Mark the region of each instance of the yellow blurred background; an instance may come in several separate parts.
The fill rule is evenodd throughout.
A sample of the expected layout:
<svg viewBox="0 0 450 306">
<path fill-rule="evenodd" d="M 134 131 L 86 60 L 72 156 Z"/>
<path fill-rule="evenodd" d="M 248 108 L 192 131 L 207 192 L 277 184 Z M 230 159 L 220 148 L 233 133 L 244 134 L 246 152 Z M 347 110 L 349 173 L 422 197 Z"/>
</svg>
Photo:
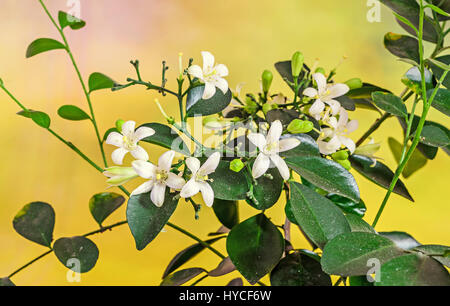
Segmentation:
<svg viewBox="0 0 450 306">
<path fill-rule="evenodd" d="M 231 89 L 241 82 L 246 82 L 245 92 L 257 91 L 261 72 L 266 68 L 274 71 L 273 62 L 289 59 L 296 50 L 302 51 L 310 65 L 317 57 L 327 70 L 334 68 L 345 54 L 348 58 L 339 67 L 337 81 L 344 81 L 355 76 L 398 93 L 403 89 L 399 79 L 409 66 L 398 61 L 383 48 L 383 36 L 387 31 L 402 32 L 389 11 L 382 6 L 380 23 L 369 23 L 366 18 L 367 10 L 366 1 L 296 0 L 271 1 L 267 0 L 249 1 L 227 0 L 168 1 L 145 0 L 124 1 L 114 0 L 81 1 L 81 16 L 88 26 L 78 31 L 65 30 L 85 81 L 91 72 L 100 71 L 120 82 L 135 74 L 128 61 L 139 58 L 144 79 L 159 83 L 162 59 L 170 66 L 168 88 L 174 88 L 179 51 L 201 63 L 200 51 L 207 50 L 214 54 L 218 62 L 226 64 L 231 72 L 228 78 Z M 4 276 L 46 250 L 16 234 L 12 227 L 12 218 L 26 203 L 39 200 L 52 204 L 56 212 L 55 238 L 82 234 L 97 228 L 87 208 L 90 196 L 106 189 L 105 178 L 46 131 L 36 126 L 32 121 L 16 115 L 19 109 L 5 94 L 0 93 L 0 103 L 2 112 L 0 146 L 1 169 L 0 184 L 2 199 L 0 206 L 0 276 Z M 25 60 L 25 51 L 29 43 L 38 37 L 60 38 L 37 1 L 2 0 L 0 15 L 1 38 L 0 59 L 0 76 L 8 88 L 29 108 L 44 111 L 51 115 L 53 129 L 75 144 L 100 165 L 101 159 L 92 126 L 89 122 L 69 122 L 57 117 L 56 112 L 61 105 L 74 104 L 87 111 L 87 105 L 79 83 L 66 54 L 61 51 L 53 51 Z M 96 267 L 91 272 L 82 275 L 81 285 L 158 285 L 165 267 L 176 253 L 195 242 L 170 228 L 158 236 L 145 250 L 138 252 L 128 227 L 123 226 L 92 238 L 100 248 L 100 257 Z M 429 244 L 450 244 L 449 226 L 448 187 L 449 159 L 441 150 L 434 161 L 405 181 L 416 202 L 412 203 L 396 195 L 392 197 L 376 230 L 382 231 L 400 230 L 408 232 L 421 242 Z M 152 100 L 159 95 L 136 86 L 119 92 L 100 91 L 91 95 L 102 135 L 117 119 L 134 120 L 139 124 L 164 121 Z M 12 279 L 17 285 L 74 285 L 66 281 L 66 270 L 51 253 Z M 199 220 L 194 220 L 193 207 L 181 201 L 171 221 L 205 238 L 209 232 L 215 231 L 220 226 L 211 209 L 203 207 Z M 355 174 L 368 210 L 365 220 L 372 221 L 386 191 Z M 397 166 L 387 144 L 388 135 L 401 140 L 401 133 L 397 122 L 391 118 L 374 135 L 376 141 L 381 141 L 383 149 L 378 153 L 392 169 Z M 184 267 L 214 268 L 219 263 L 219 258 L 207 250 Z M 375 121 L 377 113 L 359 109 L 352 117 L 359 119 L 360 128 L 354 135 L 355 140 Z M 283 223 L 284 203 L 282 201 L 267 211 L 277 225 Z M 207 278 L 202 284 L 223 285 L 240 274 L 235 272 L 220 278 Z M 178 115 L 177 102 L 171 97 L 159 98 L 167 112 Z M 52 15 L 56 16 L 58 10 L 67 10 L 66 1 L 47 0 Z M 297 229 L 292 229 L 293 243 L 296 248 L 309 247 Z M 277 74 L 272 88 L 290 95 L 290 91 Z M 258 212 L 242 203 L 241 220 L 247 219 Z M 125 204 L 105 224 L 125 219 Z M 429 118 L 445 124 L 447 118 L 433 109 Z M 152 161 L 164 150 L 148 145 Z M 215 244 L 221 251 L 225 251 L 225 240 Z M 113 148 L 107 147 L 108 159 Z M 130 191 L 138 182 L 129 184 Z"/>
</svg>

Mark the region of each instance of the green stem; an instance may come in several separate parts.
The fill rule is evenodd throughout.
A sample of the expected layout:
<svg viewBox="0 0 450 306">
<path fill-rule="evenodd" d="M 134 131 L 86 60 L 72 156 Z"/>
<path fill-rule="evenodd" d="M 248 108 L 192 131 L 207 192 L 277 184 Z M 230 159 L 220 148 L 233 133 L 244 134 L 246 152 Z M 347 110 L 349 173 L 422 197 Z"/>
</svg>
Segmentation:
<svg viewBox="0 0 450 306">
<path fill-rule="evenodd" d="M 361 145 L 369 136 L 379 128 L 384 121 L 391 117 L 391 115 L 390 114 L 386 112 L 383 116 L 376 120 L 375 122 L 357 142 L 356 145 L 357 147 Z"/>
<path fill-rule="evenodd" d="M 47 255 L 53 252 L 53 251 L 51 248 L 50 250 L 46 252 L 35 258 L 21 267 L 16 270 L 7 277 L 10 278 L 11 278 L 21 271 L 23 270 L 34 263 L 35 262 L 41 259 Z"/>
<path fill-rule="evenodd" d="M 414 101 L 410 115 L 407 123 L 407 127 L 404 140 L 401 157 L 399 161 L 399 163 L 404 160 L 407 150 L 407 146 L 411 131 L 413 119 L 414 119 L 415 111 L 417 105 L 419 100 L 418 97 L 417 95 Z"/>
</svg>

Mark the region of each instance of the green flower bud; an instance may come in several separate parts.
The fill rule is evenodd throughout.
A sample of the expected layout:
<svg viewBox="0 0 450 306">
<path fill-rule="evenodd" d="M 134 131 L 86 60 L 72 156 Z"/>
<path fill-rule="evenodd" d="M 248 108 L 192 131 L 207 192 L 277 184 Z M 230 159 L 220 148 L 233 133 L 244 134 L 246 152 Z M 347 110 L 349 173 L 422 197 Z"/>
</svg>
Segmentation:
<svg viewBox="0 0 450 306">
<path fill-rule="evenodd" d="M 273 79 L 273 75 L 271 71 L 267 70 L 265 70 L 262 75 L 262 82 L 263 92 L 266 93 L 268 92 L 271 86 Z"/>
<path fill-rule="evenodd" d="M 230 164 L 230 170 L 237 172 L 241 171 L 244 167 L 245 166 L 243 162 L 239 159 L 234 159 Z"/>
<path fill-rule="evenodd" d="M 351 164 L 349 160 L 347 159 L 345 160 L 339 160 L 335 161 L 337 162 L 341 165 L 347 170 L 350 170 L 351 168 Z"/>
<path fill-rule="evenodd" d="M 124 167 L 114 166 L 106 169 L 103 173 L 104 175 L 108 177 L 107 183 L 111 185 L 112 186 L 119 186 L 129 181 L 130 180 L 138 177 L 138 175 L 132 167 Z"/>
<path fill-rule="evenodd" d="M 212 116 L 210 117 L 205 117 L 202 122 L 203 125 L 208 125 L 206 124 L 218 122 L 217 118 Z"/>
<path fill-rule="evenodd" d="M 120 119 L 116 121 L 115 125 L 116 127 L 119 132 L 122 132 L 122 126 L 125 122 L 124 120 Z"/>
<path fill-rule="evenodd" d="M 258 104 L 254 101 L 251 99 L 247 97 L 246 102 L 245 100 L 246 105 L 244 107 L 244 111 L 250 114 L 251 114 L 255 113 L 258 109 Z"/>
<path fill-rule="evenodd" d="M 304 61 L 304 57 L 302 53 L 297 51 L 293 54 L 291 62 L 292 73 L 293 77 L 298 77 L 300 74 L 303 68 Z"/>
<path fill-rule="evenodd" d="M 331 155 L 331 156 L 335 161 L 342 160 L 347 160 L 349 157 L 349 155 L 347 151 L 343 150 L 336 152 Z"/>
<path fill-rule="evenodd" d="M 361 88 L 363 85 L 362 80 L 358 78 L 353 78 L 349 80 L 344 83 L 351 89 L 349 90 Z"/>
<path fill-rule="evenodd" d="M 318 67 L 315 71 L 315 73 L 320 73 L 324 75 L 325 75 L 326 72 L 324 68 L 320 67 Z"/>
<path fill-rule="evenodd" d="M 288 125 L 287 130 L 291 133 L 297 134 L 300 133 L 307 133 L 313 130 L 314 126 L 315 125 L 311 122 L 298 119 L 295 119 Z"/>
</svg>

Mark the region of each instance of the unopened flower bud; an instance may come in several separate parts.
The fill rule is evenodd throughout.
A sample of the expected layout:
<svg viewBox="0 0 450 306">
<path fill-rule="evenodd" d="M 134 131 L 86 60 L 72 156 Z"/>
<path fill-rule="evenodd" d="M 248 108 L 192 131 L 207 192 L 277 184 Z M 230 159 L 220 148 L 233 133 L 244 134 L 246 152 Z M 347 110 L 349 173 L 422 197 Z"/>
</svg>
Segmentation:
<svg viewBox="0 0 450 306">
<path fill-rule="evenodd" d="M 294 119 L 288 126 L 287 128 L 288 132 L 296 134 L 301 133 L 307 133 L 313 130 L 314 126 L 314 124 L 310 121 L 302 120 L 298 119 Z"/>
<path fill-rule="evenodd" d="M 345 160 L 339 160 L 335 161 L 337 162 L 347 170 L 350 170 L 351 168 L 351 164 L 349 160 L 347 159 Z"/>
<path fill-rule="evenodd" d="M 351 89 L 349 90 L 361 88 L 363 85 L 362 80 L 358 78 L 353 78 L 349 80 L 344 83 Z"/>
<path fill-rule="evenodd" d="M 122 167 L 116 166 L 112 167 L 106 168 L 103 174 L 108 177 L 107 183 L 111 185 L 112 186 L 119 186 L 125 183 L 134 178 L 138 177 L 138 175 L 132 167 Z"/>
<path fill-rule="evenodd" d="M 304 61 L 304 57 L 302 53 L 297 51 L 293 54 L 291 62 L 292 74 L 294 78 L 298 77 L 300 74 L 303 68 Z"/>
<path fill-rule="evenodd" d="M 262 82 L 263 92 L 266 93 L 268 92 L 271 86 L 273 79 L 273 75 L 271 71 L 267 70 L 265 70 L 262 75 Z"/>
<path fill-rule="evenodd" d="M 245 166 L 243 162 L 239 159 L 234 159 L 230 164 L 230 170 L 237 172 L 241 171 L 244 167 Z"/>
<path fill-rule="evenodd" d="M 251 114 L 255 113 L 258 109 L 258 104 L 254 101 L 251 99 L 247 97 L 248 98 L 245 101 L 246 106 L 245 104 L 244 108 L 245 112 Z"/>
<path fill-rule="evenodd" d="M 318 67 L 315 71 L 315 73 L 320 73 L 324 75 L 325 75 L 326 72 L 324 68 L 320 67 Z"/>
<path fill-rule="evenodd" d="M 347 160 L 349 156 L 349 155 L 347 151 L 343 150 L 336 152 L 331 155 L 332 159 L 336 161 L 342 160 L 340 161 Z"/>
<path fill-rule="evenodd" d="M 116 129 L 120 132 L 122 132 L 122 126 L 125 122 L 124 120 L 120 119 L 115 122 Z"/>
</svg>

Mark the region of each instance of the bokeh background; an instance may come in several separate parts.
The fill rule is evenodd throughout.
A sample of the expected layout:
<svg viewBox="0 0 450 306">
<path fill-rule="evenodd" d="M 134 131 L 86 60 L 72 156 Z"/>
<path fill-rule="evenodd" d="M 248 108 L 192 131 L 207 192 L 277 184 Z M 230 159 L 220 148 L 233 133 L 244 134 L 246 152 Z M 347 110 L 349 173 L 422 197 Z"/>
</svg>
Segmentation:
<svg viewBox="0 0 450 306">
<path fill-rule="evenodd" d="M 135 74 L 128 61 L 139 58 L 144 79 L 160 82 L 161 60 L 167 60 L 169 67 L 169 88 L 175 85 L 178 52 L 201 62 L 200 51 L 210 50 L 219 62 L 228 65 L 230 72 L 229 83 L 232 88 L 245 81 L 247 91 L 258 90 L 260 73 L 265 69 L 272 69 L 276 61 L 288 59 L 295 50 L 301 50 L 310 64 L 316 59 L 328 70 L 333 69 L 345 55 L 346 59 L 339 67 L 337 80 L 344 81 L 352 77 L 357 77 L 399 93 L 403 89 L 399 79 L 408 68 L 407 64 L 399 62 L 382 47 L 383 36 L 387 31 L 401 32 L 390 12 L 382 6 L 380 23 L 369 23 L 366 18 L 367 10 L 366 1 L 296 0 L 271 1 L 267 0 L 240 1 L 236 0 L 159 1 L 155 0 L 81 0 L 81 16 L 88 26 L 78 31 L 66 31 L 85 80 L 94 71 L 103 72 L 120 82 Z M 96 224 L 88 211 L 88 201 L 91 195 L 104 191 L 106 187 L 105 178 L 47 132 L 16 113 L 19 109 L 6 95 L 0 93 L 1 115 L 0 160 L 1 165 L 0 188 L 0 276 L 5 276 L 21 265 L 43 252 L 44 248 L 22 238 L 12 229 L 12 219 L 24 204 L 38 200 L 51 203 L 56 211 L 55 238 L 80 234 L 96 229 Z M 77 145 L 89 156 L 100 164 L 101 160 L 92 126 L 89 122 L 69 122 L 57 117 L 56 112 L 61 105 L 74 104 L 87 110 L 87 106 L 76 76 L 66 54 L 57 50 L 25 60 L 25 51 L 29 43 L 39 37 L 60 38 L 37 1 L 2 0 L 0 14 L 1 39 L 0 58 L 0 76 L 8 87 L 27 107 L 44 111 L 51 115 L 53 129 Z M 100 247 L 100 258 L 96 267 L 82 277 L 81 285 L 158 285 L 166 265 L 177 252 L 194 242 L 169 227 L 143 251 L 137 252 L 128 226 L 123 226 L 92 238 Z M 448 188 L 449 158 L 440 150 L 436 159 L 425 168 L 405 181 L 416 202 L 412 203 L 394 194 L 377 228 L 381 231 L 399 230 L 408 232 L 422 243 L 450 244 L 449 226 Z M 120 118 L 139 122 L 164 122 L 152 100 L 159 95 L 137 87 L 118 92 L 100 91 L 92 95 L 97 118 L 102 134 Z M 52 254 L 12 278 L 17 285 L 73 285 L 66 281 L 66 270 Z M 215 231 L 220 226 L 211 209 L 203 208 L 199 220 L 195 220 L 192 206 L 181 202 L 171 221 L 205 238 L 209 232 Z M 365 219 L 371 222 L 386 191 L 356 175 L 368 211 Z M 389 136 L 401 139 L 398 123 L 391 119 L 374 134 L 376 141 L 381 141 L 382 147 L 379 154 L 392 169 L 396 165 L 385 139 Z M 361 128 L 354 135 L 355 140 L 376 120 L 376 113 L 359 109 L 352 117 L 359 119 Z M 206 250 L 187 266 L 201 266 L 207 269 L 214 268 L 220 260 L 213 254 Z M 283 205 L 282 201 L 268 211 L 276 224 L 283 224 Z M 235 272 L 224 277 L 206 279 L 202 284 L 223 285 L 240 274 Z M 68 10 L 67 1 L 47 0 L 47 5 L 54 16 L 58 10 Z M 168 112 L 177 113 L 177 102 L 170 96 L 160 99 Z M 309 247 L 296 228 L 292 232 L 294 247 Z M 290 95 L 287 85 L 276 75 L 273 88 Z M 109 219 L 111 223 L 125 219 L 125 204 Z M 243 204 L 241 211 L 242 220 L 254 215 L 257 211 Z M 432 109 L 430 118 L 445 124 L 445 117 Z M 148 146 L 153 160 L 163 152 L 160 148 Z M 222 241 L 215 246 L 224 251 L 226 244 Z M 107 148 L 108 156 L 113 148 Z"/>
</svg>

